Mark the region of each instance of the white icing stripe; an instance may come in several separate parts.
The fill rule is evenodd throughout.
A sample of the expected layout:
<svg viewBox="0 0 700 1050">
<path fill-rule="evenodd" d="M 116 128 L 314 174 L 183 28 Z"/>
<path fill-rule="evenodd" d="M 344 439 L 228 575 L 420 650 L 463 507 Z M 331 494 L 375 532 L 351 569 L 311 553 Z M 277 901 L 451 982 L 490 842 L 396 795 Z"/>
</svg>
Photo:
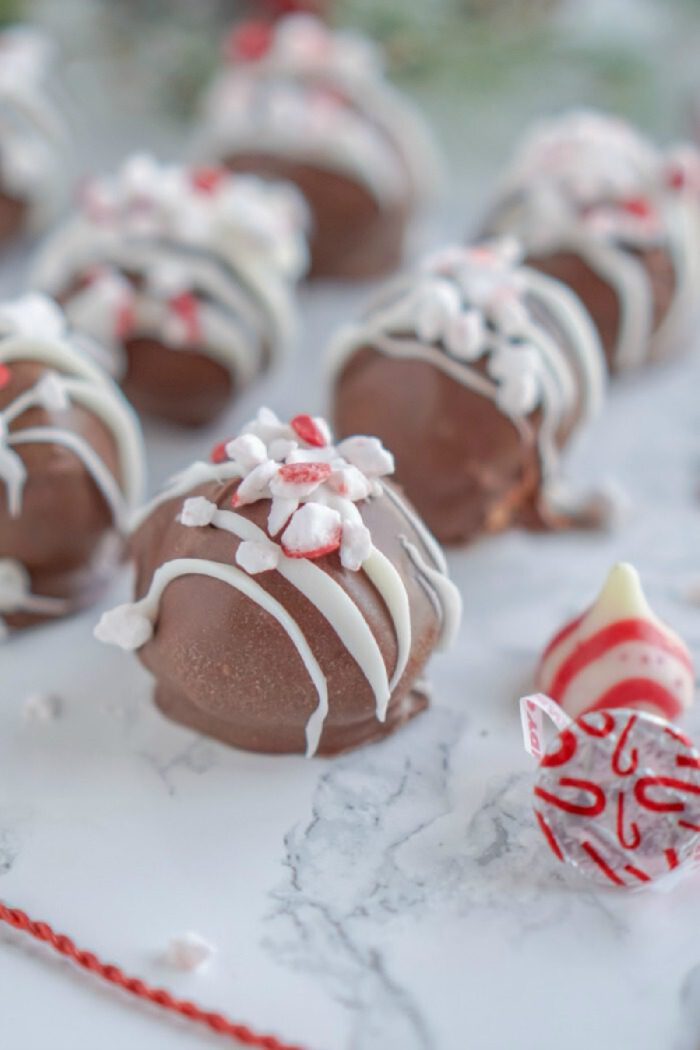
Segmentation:
<svg viewBox="0 0 700 1050">
<path fill-rule="evenodd" d="M 462 606 L 461 595 L 450 579 L 441 572 L 428 565 L 414 544 L 411 543 L 402 535 L 401 542 L 421 579 L 435 594 L 441 615 L 441 629 L 438 646 L 442 650 L 449 648 L 457 634 L 461 618 Z"/>
<path fill-rule="evenodd" d="M 70 398 L 81 404 L 99 418 L 109 430 L 117 445 L 125 500 L 130 507 L 136 507 L 142 499 L 144 486 L 144 456 L 139 426 L 134 413 L 121 393 L 101 370 L 64 340 L 43 340 L 25 337 L 11 336 L 0 340 L 0 363 L 10 365 L 14 362 L 34 362 L 45 365 L 48 370 L 57 370 L 60 384 Z M 11 405 L 0 411 L 2 418 L 9 411 L 16 420 L 18 414 Z"/>
<path fill-rule="evenodd" d="M 157 619 L 161 598 L 168 585 L 180 577 L 190 575 L 206 576 L 219 581 L 239 591 L 273 617 L 285 631 L 298 653 L 313 683 L 318 695 L 318 706 L 306 726 L 307 756 L 315 755 L 328 708 L 327 681 L 299 626 L 284 607 L 247 574 L 234 566 L 203 559 L 184 558 L 169 561 L 159 567 L 154 574 L 147 594 L 137 602 L 127 607 L 131 616 L 144 617 L 153 626 Z M 97 637 L 103 640 L 112 640 L 109 630 L 109 619 L 111 614 L 107 613 L 96 630 Z M 144 636 L 137 648 L 147 640 Z"/>
<path fill-rule="evenodd" d="M 397 643 L 397 659 L 394 671 L 389 682 L 390 694 L 396 688 L 407 665 L 411 649 L 412 633 L 409 602 L 407 593 L 401 577 L 389 559 L 374 546 L 369 556 L 363 563 L 362 569 L 379 592 L 387 607 L 393 622 Z"/>
<path fill-rule="evenodd" d="M 385 664 L 379 647 L 363 615 L 341 586 L 311 561 L 306 559 L 291 559 L 281 553 L 276 567 L 278 572 L 312 603 L 329 623 L 361 670 L 374 694 L 377 719 L 384 723 L 391 694 Z M 240 539 L 269 543 L 267 534 L 246 518 L 231 511 L 217 510 L 212 517 L 212 525 L 229 531 Z"/>
<path fill-rule="evenodd" d="M 675 294 L 666 315 L 662 320 L 653 338 L 652 357 L 659 360 L 669 357 L 693 338 L 700 313 L 697 292 L 700 281 L 700 205 L 684 196 L 675 201 L 670 201 L 667 211 L 669 227 L 669 250 L 673 260 L 676 284 Z"/>
<path fill-rule="evenodd" d="M 10 435 L 9 445 L 13 446 L 29 444 L 51 444 L 64 446 L 72 452 L 83 464 L 107 503 L 109 507 L 116 527 L 121 530 L 126 528 L 127 515 L 123 497 L 119 486 L 111 472 L 88 442 L 78 434 L 52 427 L 34 427 L 21 429 Z"/>
<path fill-rule="evenodd" d="M 409 523 L 414 531 L 419 537 L 430 556 L 436 568 L 445 576 L 448 572 L 448 566 L 442 549 L 423 521 L 401 496 L 397 490 L 392 486 L 382 483 L 381 486 L 383 495 L 387 497 L 399 510 Z"/>
<path fill-rule="evenodd" d="M 150 501 L 141 505 L 132 516 L 131 527 L 134 531 L 140 526 L 152 512 L 163 504 L 186 494 L 198 487 L 209 482 L 222 483 L 241 478 L 241 470 L 237 465 L 231 462 L 216 464 L 203 461 L 196 461 L 176 475 L 166 484 L 165 488 Z"/>
<path fill-rule="evenodd" d="M 522 271 L 525 289 L 544 301 L 555 320 L 572 340 L 578 381 L 574 396 L 580 397 L 586 417 L 591 417 L 601 410 L 605 398 L 606 376 L 605 362 L 595 327 L 590 316 L 577 296 L 565 284 L 553 280 L 533 269 L 525 266 Z"/>
<path fill-rule="evenodd" d="M 648 358 L 653 324 L 653 302 L 651 280 L 643 264 L 623 248 L 611 245 L 579 242 L 577 250 L 586 263 L 607 283 L 611 285 L 618 296 L 620 305 L 620 318 L 618 338 L 613 354 L 614 365 L 621 369 L 636 368 Z"/>
</svg>

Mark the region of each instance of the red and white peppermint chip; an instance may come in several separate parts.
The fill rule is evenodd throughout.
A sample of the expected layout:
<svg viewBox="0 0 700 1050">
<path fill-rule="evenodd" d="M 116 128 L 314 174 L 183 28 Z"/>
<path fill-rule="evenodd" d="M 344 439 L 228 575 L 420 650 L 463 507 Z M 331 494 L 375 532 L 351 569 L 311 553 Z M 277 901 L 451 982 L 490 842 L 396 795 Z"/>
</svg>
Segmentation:
<svg viewBox="0 0 700 1050">
<path fill-rule="evenodd" d="M 552 851 L 559 860 L 570 863 L 587 876 L 604 885 L 638 889 L 689 862 L 700 842 L 700 754 L 690 740 L 671 724 L 649 713 L 627 709 L 586 713 L 563 729 L 544 752 L 534 790 L 536 819 Z"/>
</svg>

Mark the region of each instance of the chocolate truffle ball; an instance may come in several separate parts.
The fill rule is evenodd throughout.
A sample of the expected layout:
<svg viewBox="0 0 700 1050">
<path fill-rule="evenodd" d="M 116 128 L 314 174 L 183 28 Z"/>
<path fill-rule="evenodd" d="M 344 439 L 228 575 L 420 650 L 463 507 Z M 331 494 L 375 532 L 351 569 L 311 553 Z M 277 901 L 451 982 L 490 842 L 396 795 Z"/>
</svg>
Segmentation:
<svg viewBox="0 0 700 1050">
<path fill-rule="evenodd" d="M 505 240 L 470 248 L 447 248 L 427 258 L 419 268 L 387 286 L 357 324 L 348 325 L 336 335 L 330 354 L 334 375 L 334 419 L 338 434 L 374 433 L 395 452 L 397 478 L 433 532 L 445 543 L 462 543 L 515 524 L 557 528 L 587 516 L 585 508 L 567 507 L 558 478 L 559 452 L 602 401 L 605 378 L 604 360 L 596 333 L 580 301 L 562 284 L 518 264 L 518 246 Z"/>
<path fill-rule="evenodd" d="M 461 608 L 459 595 L 448 577 L 440 548 L 387 476 L 393 471 L 393 458 L 374 437 L 352 437 L 335 446 L 324 420 L 302 415 L 285 424 L 264 408 L 237 438 L 215 447 L 211 463 L 194 463 L 146 511 L 132 541 L 137 573 L 135 601 L 105 614 L 95 632 L 99 639 L 136 651 L 156 680 L 156 704 L 171 718 L 232 745 L 254 751 L 333 754 L 381 739 L 427 706 L 423 669 L 434 647 L 448 644 L 457 629 Z"/>
<path fill-rule="evenodd" d="M 35 294 L 0 306 L 0 633 L 67 614 L 95 601 L 120 560 L 129 517 L 142 497 L 143 460 L 138 423 L 120 391 L 78 348 L 56 303 Z"/>
<path fill-rule="evenodd" d="M 37 30 L 22 25 L 0 32 L 0 248 L 26 231 L 37 232 L 50 222 L 66 200 L 69 136 L 64 117 L 55 104 L 57 92 L 53 77 L 56 56 L 51 42 Z"/>
<path fill-rule="evenodd" d="M 528 264 L 566 283 L 583 301 L 598 328 L 610 371 L 621 372 L 670 356 L 687 347 L 698 313 L 697 289 L 700 281 L 700 154 L 689 145 L 662 152 L 622 120 L 594 112 L 578 111 L 536 125 L 517 149 L 499 187 L 484 229 L 487 234 L 514 234 L 525 246 Z"/>
<path fill-rule="evenodd" d="M 231 168 L 295 182 L 306 198 L 312 214 L 311 251 L 311 276 L 358 279 L 389 273 L 400 262 L 407 221 L 436 191 L 440 168 L 432 138 L 413 107 L 392 88 L 383 74 L 383 58 L 376 45 L 352 32 L 333 32 L 319 20 L 307 14 L 293 14 L 273 24 L 244 23 L 232 31 L 227 48 L 228 66 L 216 79 L 206 99 L 201 152 Z"/>
<path fill-rule="evenodd" d="M 291 284 L 306 267 L 305 204 L 293 186 L 274 185 L 251 176 L 233 175 L 221 169 L 191 169 L 159 164 L 147 156 L 134 156 L 113 176 L 87 184 L 75 216 L 49 240 L 36 265 L 33 283 L 62 302 L 71 324 L 106 348 L 108 365 L 137 410 L 183 425 L 201 425 L 215 419 L 234 395 L 287 349 L 294 336 L 295 316 Z"/>
</svg>

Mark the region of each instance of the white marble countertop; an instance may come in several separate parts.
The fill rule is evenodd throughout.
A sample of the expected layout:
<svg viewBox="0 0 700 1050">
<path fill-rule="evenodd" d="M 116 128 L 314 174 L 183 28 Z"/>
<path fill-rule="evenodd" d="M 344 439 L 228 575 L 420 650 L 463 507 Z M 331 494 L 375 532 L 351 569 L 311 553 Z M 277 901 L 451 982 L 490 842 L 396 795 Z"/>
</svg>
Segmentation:
<svg viewBox="0 0 700 1050">
<path fill-rule="evenodd" d="M 700 873 L 667 894 L 600 892 L 575 881 L 552 859 L 533 823 L 530 800 L 533 770 L 520 742 L 516 698 L 526 687 L 539 649 L 553 628 L 590 598 L 613 560 L 625 557 L 639 566 L 652 603 L 682 632 L 700 658 L 700 610 L 688 593 L 700 580 L 697 497 L 700 466 L 700 356 L 647 374 L 616 388 L 602 418 L 572 460 L 572 471 L 584 481 L 617 478 L 633 505 L 625 524 L 613 535 L 503 536 L 449 557 L 466 602 L 459 644 L 433 665 L 435 706 L 390 740 L 333 761 L 262 757 L 236 752 L 167 723 L 149 702 L 149 680 L 134 658 L 91 640 L 97 611 L 11 640 L 0 654 L 0 896 L 131 972 L 314 1050 L 589 1050 L 697 1050 L 700 1040 Z M 128 1001 L 8 930 L 0 930 L 0 1028 L 3 1047 L 62 1050 L 144 1048 L 159 1050 L 217 1045 L 217 1038 Z M 282 412 L 324 408 L 323 386 L 315 364 L 330 328 L 354 309 L 361 292 L 305 292 L 306 334 L 300 357 L 247 395 L 217 432 L 226 433 L 266 400 Z M 154 484 L 212 443 L 213 433 L 189 436 L 151 427 L 148 437 Z M 178 975 L 159 959 L 172 935 L 192 928 L 218 947 L 207 971 Z M 53 693 L 63 701 L 59 716 L 44 722 L 26 717 L 25 702 L 32 693 Z M 119 601 L 129 585 L 124 577 L 103 604 Z M 700 708 L 688 724 L 700 738 Z"/>
</svg>

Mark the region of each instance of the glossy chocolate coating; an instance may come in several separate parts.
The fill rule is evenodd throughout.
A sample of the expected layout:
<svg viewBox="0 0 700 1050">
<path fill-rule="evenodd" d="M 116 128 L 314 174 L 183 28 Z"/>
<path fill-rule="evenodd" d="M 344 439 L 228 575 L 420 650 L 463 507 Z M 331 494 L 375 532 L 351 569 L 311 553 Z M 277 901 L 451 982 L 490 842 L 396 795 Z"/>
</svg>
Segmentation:
<svg viewBox="0 0 700 1050">
<path fill-rule="evenodd" d="M 317 693 L 295 647 L 283 628 L 260 606 L 228 584 L 199 575 L 177 577 L 165 589 L 153 638 L 141 647 L 138 655 L 156 679 L 155 702 L 168 717 L 234 746 L 269 753 L 305 752 L 305 725 L 318 704 Z M 325 755 L 335 754 L 384 737 L 427 706 L 425 694 L 415 685 L 436 642 L 440 627 L 439 617 L 400 541 L 402 535 L 423 550 L 414 529 L 386 497 L 357 504 L 376 547 L 392 560 L 408 591 L 413 639 L 407 666 L 392 695 L 385 724 L 377 721 L 374 696 L 364 675 L 328 621 L 309 600 L 275 570 L 259 574 L 254 579 L 289 611 L 308 641 L 328 682 L 329 709 L 317 753 Z M 156 507 L 137 532 L 132 544 L 137 568 L 136 596 L 144 596 L 158 567 L 175 558 L 207 559 L 234 565 L 239 539 L 215 527 L 189 528 L 176 521 L 184 496 Z M 340 584 L 361 611 L 377 641 L 390 676 L 398 656 L 394 626 L 383 600 L 365 573 L 342 569 L 337 551 L 314 562 Z M 209 482 L 188 495 L 200 495 L 227 508 L 238 482 Z M 269 509 L 269 500 L 237 508 L 238 512 L 264 529 Z"/>
</svg>

